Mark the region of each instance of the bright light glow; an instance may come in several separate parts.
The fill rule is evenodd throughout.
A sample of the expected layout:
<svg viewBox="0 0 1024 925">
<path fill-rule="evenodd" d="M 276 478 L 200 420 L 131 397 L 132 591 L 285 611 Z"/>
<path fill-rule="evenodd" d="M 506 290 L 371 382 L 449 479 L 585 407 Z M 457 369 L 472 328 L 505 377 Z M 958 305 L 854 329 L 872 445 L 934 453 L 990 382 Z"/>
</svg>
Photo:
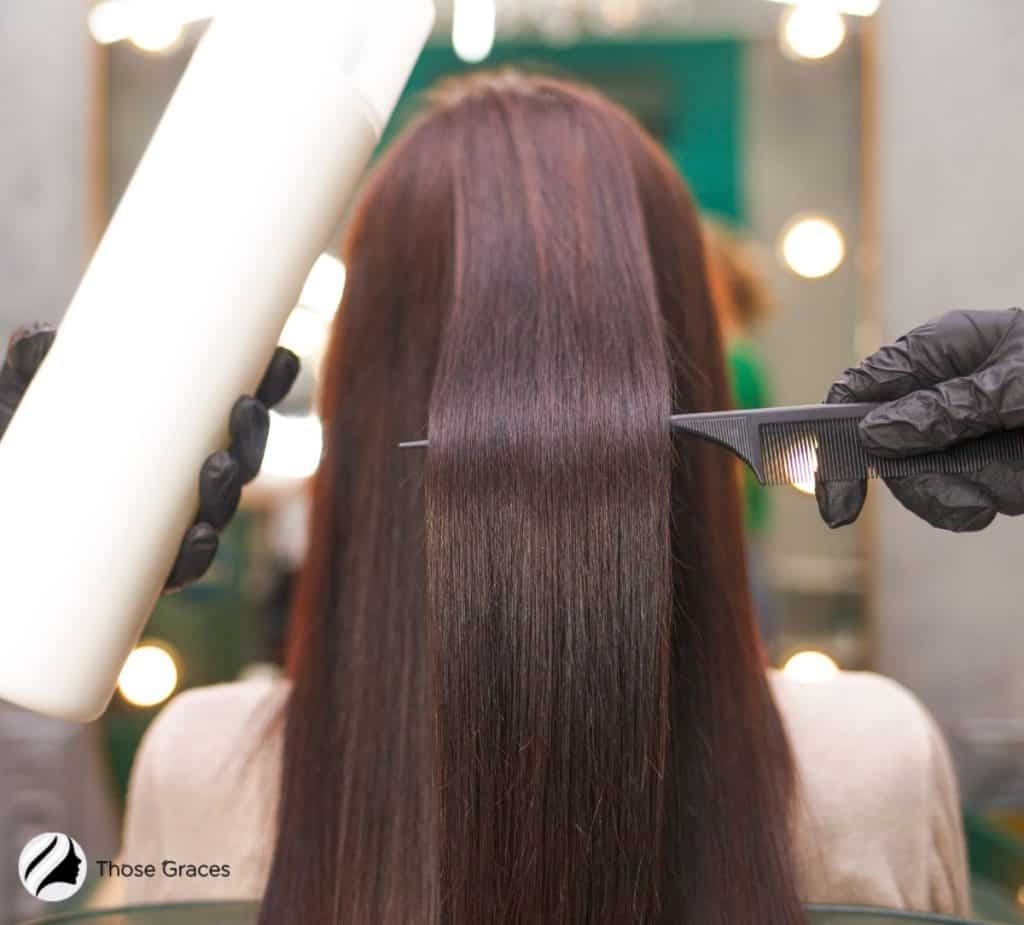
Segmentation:
<svg viewBox="0 0 1024 925">
<path fill-rule="evenodd" d="M 806 3 L 789 9 L 783 14 L 780 24 L 780 42 L 783 52 L 798 59 L 818 60 L 828 57 L 839 49 L 846 37 L 846 27 L 842 15 L 826 6 L 816 3 Z"/>
<path fill-rule="evenodd" d="M 788 678 L 802 682 L 821 682 L 829 680 L 838 674 L 839 668 L 833 659 L 821 652 L 810 650 L 797 653 L 788 659 L 783 669 L 783 674 Z"/>
<path fill-rule="evenodd" d="M 838 227 L 828 218 L 821 216 L 803 216 L 795 219 L 784 229 L 781 242 L 782 257 L 789 268 L 802 277 L 814 279 L 829 275 L 841 265 L 845 257 L 845 241 Z"/>
<path fill-rule="evenodd" d="M 1024 906 L 1024 884 L 1018 888 L 1017 895 L 1017 901 L 1019 905 Z"/>
<path fill-rule="evenodd" d="M 133 17 L 132 9 L 125 3 L 120 0 L 105 0 L 90 11 L 88 19 L 88 26 L 93 37 L 99 44 L 110 44 L 126 39 L 130 34 Z"/>
<path fill-rule="evenodd" d="M 787 455 L 786 466 L 788 480 L 793 487 L 804 494 L 815 495 L 815 479 L 813 474 L 817 472 L 818 464 L 816 448 L 809 438 L 791 446 Z"/>
<path fill-rule="evenodd" d="M 882 0 L 773 0 L 773 2 L 791 5 L 811 5 L 823 7 L 838 12 L 846 14 L 866 17 L 874 15 L 880 7 Z"/>
<path fill-rule="evenodd" d="M 495 0 L 455 0 L 453 15 L 453 24 L 452 39 L 454 49 L 459 58 L 470 63 L 478 63 L 487 58 L 493 48 L 496 34 L 497 16 Z"/>
<path fill-rule="evenodd" d="M 304 358 L 315 358 L 322 352 L 327 339 L 328 323 L 319 313 L 300 305 L 291 314 L 280 337 L 279 344 Z"/>
<path fill-rule="evenodd" d="M 346 269 L 342 261 L 331 255 L 325 254 L 317 259 L 308 277 L 299 299 L 299 305 L 315 312 L 325 319 L 330 320 L 337 312 L 343 295 L 346 281 Z"/>
<path fill-rule="evenodd" d="M 262 472 L 270 478 L 285 479 L 301 479 L 311 476 L 318 468 L 322 454 L 323 442 L 322 426 L 319 418 L 314 415 L 299 417 L 283 415 L 274 411 L 270 412 L 271 423 L 267 447 Z"/>
<path fill-rule="evenodd" d="M 156 643 L 147 643 L 136 648 L 128 657 L 119 675 L 118 686 L 122 696 L 132 705 L 145 708 L 157 705 L 167 700 L 177 688 L 179 677 L 177 664 L 173 656 L 163 645 Z"/>
<path fill-rule="evenodd" d="M 222 5 L 223 0 L 103 0 L 90 11 L 88 22 L 91 34 L 98 43 L 106 45 L 130 39 L 139 49 L 153 53 L 163 53 L 176 46 L 182 38 L 184 27 L 188 24 L 213 17 Z"/>
<path fill-rule="evenodd" d="M 133 45 L 143 51 L 156 54 L 167 52 L 176 47 L 183 37 L 183 25 L 172 17 L 154 12 L 150 17 L 136 19 L 131 32 L 130 39 Z"/>
<path fill-rule="evenodd" d="M 815 495 L 815 480 L 801 477 L 791 481 L 791 486 L 801 493 L 809 495 Z"/>
</svg>

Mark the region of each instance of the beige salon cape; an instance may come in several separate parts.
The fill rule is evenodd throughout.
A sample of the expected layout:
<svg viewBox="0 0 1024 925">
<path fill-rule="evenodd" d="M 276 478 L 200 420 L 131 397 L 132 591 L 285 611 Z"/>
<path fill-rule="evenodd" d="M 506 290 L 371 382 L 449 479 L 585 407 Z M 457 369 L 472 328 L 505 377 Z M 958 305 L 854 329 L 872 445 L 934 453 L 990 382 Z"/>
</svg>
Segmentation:
<svg viewBox="0 0 1024 925">
<path fill-rule="evenodd" d="M 793 822 L 800 894 L 808 902 L 847 903 L 963 915 L 970 913 L 966 861 L 956 782 L 946 745 L 931 717 L 911 694 L 890 680 L 868 673 L 845 673 L 824 682 L 799 682 L 771 673 L 772 688 L 789 733 L 799 769 L 799 806 Z M 252 681 L 187 691 L 165 708 L 146 735 L 132 772 L 121 860 L 131 864 L 229 865 L 230 877 L 157 876 L 106 881 L 100 889 L 104 904 L 194 899 L 259 898 L 266 884 L 274 839 L 282 724 L 272 722 L 288 693 L 287 681 Z"/>
</svg>

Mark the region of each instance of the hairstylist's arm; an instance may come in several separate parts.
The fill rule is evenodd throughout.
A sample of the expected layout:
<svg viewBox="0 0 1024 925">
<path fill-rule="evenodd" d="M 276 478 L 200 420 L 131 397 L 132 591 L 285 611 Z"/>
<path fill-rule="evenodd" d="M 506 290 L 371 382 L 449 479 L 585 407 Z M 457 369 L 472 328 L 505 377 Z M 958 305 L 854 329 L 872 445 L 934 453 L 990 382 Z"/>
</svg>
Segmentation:
<svg viewBox="0 0 1024 925">
<path fill-rule="evenodd" d="M 213 562 L 219 543 L 218 533 L 231 519 L 237 510 L 243 485 L 255 478 L 261 467 L 269 430 L 269 408 L 281 401 L 289 392 L 299 372 L 299 360 L 293 353 L 278 347 L 255 397 L 243 396 L 234 404 L 229 421 L 231 444 L 229 449 L 212 454 L 202 466 L 199 477 L 200 508 L 197 520 L 185 535 L 176 561 L 166 585 L 167 592 L 177 590 L 201 578 Z M 0 439 L 5 431 L 33 376 L 41 364 L 56 336 L 56 332 L 51 326 L 35 325 L 15 333 L 10 342 L 6 359 L 0 370 Z"/>
<path fill-rule="evenodd" d="M 827 403 L 886 402 L 860 422 L 860 439 L 866 449 L 879 455 L 897 457 L 944 449 L 959 441 L 999 431 L 1024 427 L 1024 311 L 1013 309 L 1002 311 L 952 312 L 915 329 L 845 372 L 831 388 L 826 399 Z M 885 480 L 901 504 L 934 526 L 957 532 L 982 530 L 1000 513 L 1011 515 L 1024 514 L 1024 462 L 995 462 L 976 473 L 960 475 L 921 475 Z M 832 528 L 853 522 L 859 514 L 867 491 L 864 481 L 817 484 L 816 496 L 822 517 Z"/>
</svg>

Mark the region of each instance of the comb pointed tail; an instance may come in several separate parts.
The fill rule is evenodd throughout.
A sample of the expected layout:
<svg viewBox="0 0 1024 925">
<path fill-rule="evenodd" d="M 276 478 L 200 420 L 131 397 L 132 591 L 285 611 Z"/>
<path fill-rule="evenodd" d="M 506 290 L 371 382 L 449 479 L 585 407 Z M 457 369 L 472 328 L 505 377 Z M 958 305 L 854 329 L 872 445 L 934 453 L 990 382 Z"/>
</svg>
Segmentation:
<svg viewBox="0 0 1024 925">
<path fill-rule="evenodd" d="M 748 413 L 740 411 L 675 415 L 671 419 L 672 427 L 717 444 L 729 450 L 750 467 L 761 484 L 767 484 L 763 465 L 758 424 Z"/>
</svg>

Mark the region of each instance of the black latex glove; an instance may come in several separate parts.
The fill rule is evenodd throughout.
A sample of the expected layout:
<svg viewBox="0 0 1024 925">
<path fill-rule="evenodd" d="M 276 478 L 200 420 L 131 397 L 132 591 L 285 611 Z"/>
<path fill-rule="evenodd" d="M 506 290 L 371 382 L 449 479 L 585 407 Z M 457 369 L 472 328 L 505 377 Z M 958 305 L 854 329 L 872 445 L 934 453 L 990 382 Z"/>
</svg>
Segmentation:
<svg viewBox="0 0 1024 925">
<path fill-rule="evenodd" d="M 289 392 L 297 377 L 300 365 L 296 354 L 278 347 L 255 397 L 243 396 L 234 404 L 229 421 L 231 448 L 212 454 L 203 464 L 199 477 L 199 511 L 196 521 L 184 537 L 179 554 L 166 585 L 166 591 L 178 590 L 202 577 L 212 564 L 219 545 L 219 532 L 231 519 L 237 510 L 243 485 L 256 477 L 262 464 L 269 431 L 269 408 L 281 401 Z M 0 371 L 0 439 L 4 433 L 33 376 L 53 343 L 56 333 L 52 326 L 35 325 L 16 332 L 10 342 L 6 360 Z"/>
<path fill-rule="evenodd" d="M 862 446 L 874 454 L 899 457 L 944 449 L 956 442 L 998 431 L 1024 427 L 1024 311 L 1012 309 L 1003 311 L 952 312 L 919 327 L 847 371 L 829 390 L 826 403 L 888 402 L 864 418 L 859 429 Z M 963 475 L 923 475 L 886 479 L 889 488 L 905 507 L 934 526 L 955 532 L 976 531 L 988 526 L 998 513 L 1013 515 L 1024 513 L 1024 462 L 996 462 L 975 473 Z M 822 517 L 832 528 L 853 522 L 859 514 L 867 491 L 864 481 L 816 484 L 816 496 Z"/>
</svg>

